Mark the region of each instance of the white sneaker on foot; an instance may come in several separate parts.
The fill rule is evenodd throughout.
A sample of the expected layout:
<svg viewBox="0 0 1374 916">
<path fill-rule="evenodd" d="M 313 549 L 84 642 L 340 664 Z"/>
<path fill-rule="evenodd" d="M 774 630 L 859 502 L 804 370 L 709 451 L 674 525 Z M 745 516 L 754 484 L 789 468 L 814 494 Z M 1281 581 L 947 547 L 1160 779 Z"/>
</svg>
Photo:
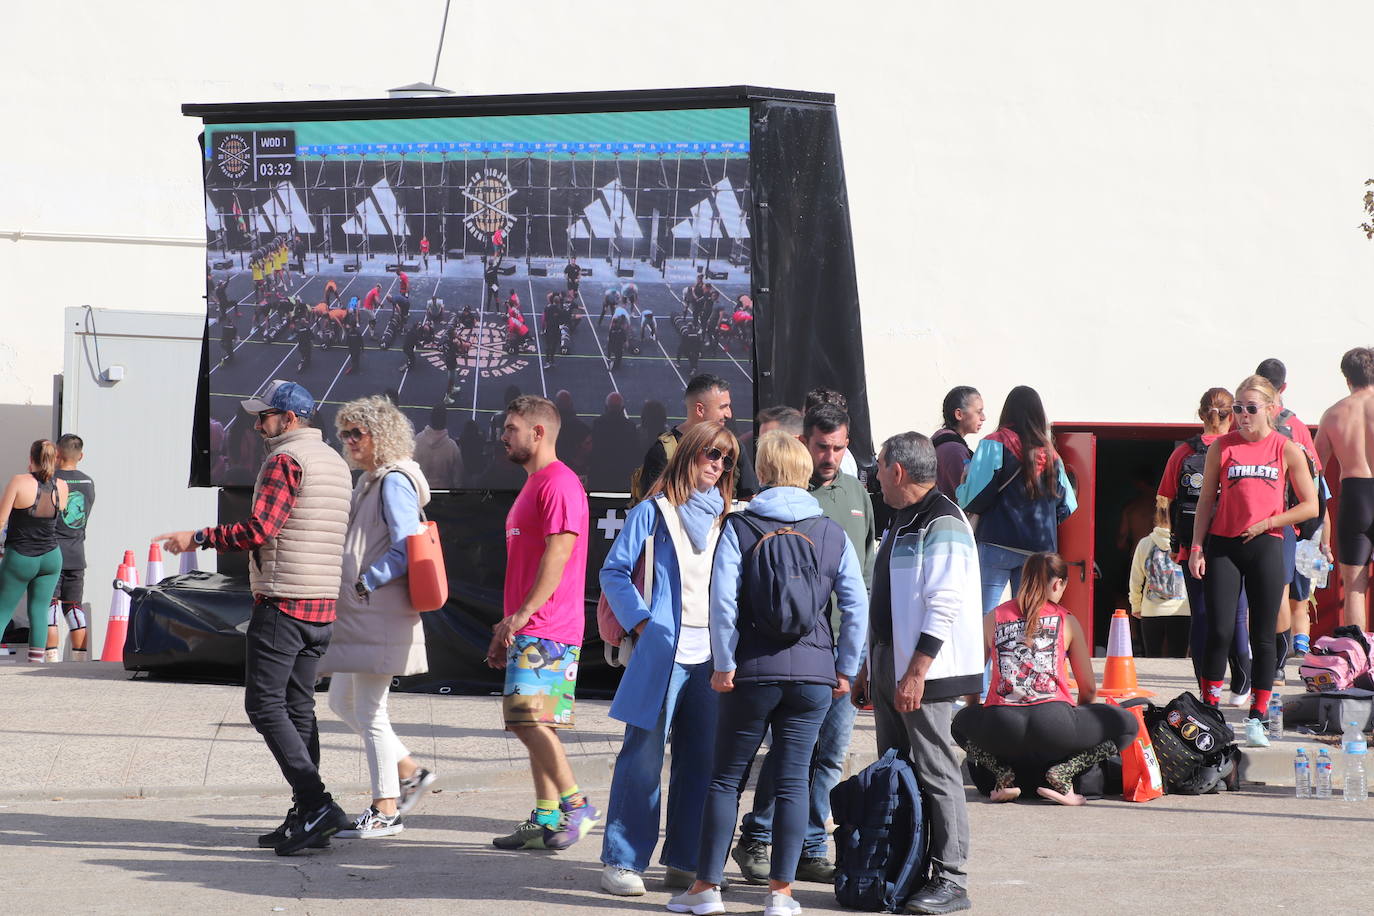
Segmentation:
<svg viewBox="0 0 1374 916">
<path fill-rule="evenodd" d="M 790 895 L 770 891 L 763 912 L 765 916 L 800 916 L 803 907 Z"/>
<path fill-rule="evenodd" d="M 1248 691 L 1240 694 L 1231 691 L 1226 705 L 1235 708 L 1248 708 L 1252 694 Z"/>
<path fill-rule="evenodd" d="M 339 831 L 333 835 L 339 838 L 374 838 L 392 836 L 402 832 L 404 827 L 399 814 L 383 815 L 375 806 L 370 806 L 367 810 L 356 818 L 350 827 Z"/>
<path fill-rule="evenodd" d="M 641 896 L 645 894 L 645 887 L 642 877 L 632 869 L 610 865 L 606 865 L 601 872 L 600 886 L 603 891 L 616 896 Z"/>
<path fill-rule="evenodd" d="M 45 663 L 57 663 L 61 661 L 61 649 L 52 648 L 52 649 L 45 649 Z"/>
<path fill-rule="evenodd" d="M 689 913 L 695 916 L 711 916 L 725 913 L 720 891 L 715 888 L 709 888 L 696 894 L 686 892 L 672 897 L 666 905 L 668 911 L 676 913 Z"/>
<path fill-rule="evenodd" d="M 402 815 L 408 814 L 419 802 L 426 791 L 437 781 L 438 775 L 423 767 L 416 770 L 412 776 L 399 781 L 400 793 L 397 802 L 397 814 Z"/>
</svg>

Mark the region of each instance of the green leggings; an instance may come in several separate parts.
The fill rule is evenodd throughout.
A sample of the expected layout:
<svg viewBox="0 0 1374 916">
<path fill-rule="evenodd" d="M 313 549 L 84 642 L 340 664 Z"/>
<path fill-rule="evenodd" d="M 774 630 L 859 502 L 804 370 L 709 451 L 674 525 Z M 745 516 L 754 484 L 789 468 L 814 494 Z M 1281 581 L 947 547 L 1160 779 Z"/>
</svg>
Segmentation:
<svg viewBox="0 0 1374 916">
<path fill-rule="evenodd" d="M 8 624 L 26 588 L 28 592 L 28 612 L 30 624 L 30 647 L 43 648 L 47 642 L 48 611 L 61 572 L 62 558 L 60 549 L 55 549 L 36 557 L 25 556 L 14 550 L 6 551 L 0 563 L 0 634 Z"/>
</svg>

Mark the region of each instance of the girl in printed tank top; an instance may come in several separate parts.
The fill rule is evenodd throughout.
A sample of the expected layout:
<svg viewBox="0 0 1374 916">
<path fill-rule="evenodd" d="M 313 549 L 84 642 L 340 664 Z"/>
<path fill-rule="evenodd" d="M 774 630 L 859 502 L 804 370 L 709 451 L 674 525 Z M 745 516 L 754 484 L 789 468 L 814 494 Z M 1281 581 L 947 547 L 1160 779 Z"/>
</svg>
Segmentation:
<svg viewBox="0 0 1374 916">
<path fill-rule="evenodd" d="M 1266 746 L 1267 710 L 1276 669 L 1275 629 L 1287 582 L 1282 556 L 1282 530 L 1318 514 L 1316 489 L 1301 447 L 1274 429 L 1277 393 L 1265 378 L 1253 374 L 1238 386 L 1233 407 L 1237 429 L 1218 438 L 1209 447 L 1189 558 L 1189 573 L 1203 581 L 1208 629 L 1199 681 L 1205 703 L 1219 705 L 1228 649 L 1233 637 L 1236 610 L 1243 588 L 1249 603 L 1253 685 L 1246 727 L 1247 742 L 1253 746 Z M 1294 508 L 1284 510 L 1285 478 L 1300 500 Z"/>
<path fill-rule="evenodd" d="M 1088 644 L 1076 619 L 1058 603 L 1067 588 L 1068 566 L 1058 554 L 1045 552 L 1032 555 L 1024 564 L 1016 598 L 997 607 L 984 621 L 985 648 L 993 660 L 993 681 L 984 705 L 967 707 L 954 718 L 953 735 L 969 756 L 976 784 L 996 802 L 1013 801 L 1022 791 L 1015 783 L 1040 784 L 1037 794 L 1064 805 L 1082 805 L 1086 799 L 1074 790 L 1073 778 L 1121 750 L 1136 736 L 1136 721 L 1121 708 L 1093 703 L 1096 691 Z M 1067 689 L 1066 656 L 1078 683 L 1078 706 L 1073 703 Z"/>
</svg>

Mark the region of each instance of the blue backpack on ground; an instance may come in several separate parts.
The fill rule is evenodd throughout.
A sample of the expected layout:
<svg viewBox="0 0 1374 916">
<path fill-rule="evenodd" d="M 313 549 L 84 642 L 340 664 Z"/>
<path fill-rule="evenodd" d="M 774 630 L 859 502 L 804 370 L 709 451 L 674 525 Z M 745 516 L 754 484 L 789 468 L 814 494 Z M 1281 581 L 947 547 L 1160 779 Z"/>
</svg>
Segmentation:
<svg viewBox="0 0 1374 916">
<path fill-rule="evenodd" d="M 753 627 L 765 637 L 786 646 L 794 644 L 815 630 L 825 613 L 843 555 L 845 534 L 836 523 L 820 515 L 795 522 L 786 522 L 765 517 L 746 510 L 729 515 L 745 529 L 737 530 L 743 561 L 741 588 L 751 605 Z"/>
<path fill-rule="evenodd" d="M 836 899 L 843 907 L 868 911 L 900 912 L 909 897 L 925 883 L 928 841 L 919 787 L 910 763 L 891 748 L 881 758 L 831 790 L 832 816 L 835 822 L 836 869 L 835 886 Z"/>
</svg>

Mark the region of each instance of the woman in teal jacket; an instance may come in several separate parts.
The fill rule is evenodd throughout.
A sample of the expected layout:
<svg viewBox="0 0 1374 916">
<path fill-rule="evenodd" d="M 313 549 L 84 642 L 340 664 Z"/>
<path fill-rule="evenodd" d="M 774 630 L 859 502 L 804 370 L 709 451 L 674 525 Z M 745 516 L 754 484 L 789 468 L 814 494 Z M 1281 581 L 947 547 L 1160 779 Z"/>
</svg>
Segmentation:
<svg viewBox="0 0 1374 916">
<path fill-rule="evenodd" d="M 665 842 L 659 861 L 667 867 L 667 886 L 687 887 L 696 871 L 702 808 L 710 775 L 718 700 L 711 688 L 710 585 L 713 556 L 733 489 L 739 446 L 732 432 L 708 422 L 689 429 L 648 497 L 630 511 L 602 569 L 599 582 L 611 608 L 635 645 L 609 714 L 626 725 L 624 741 L 615 765 L 603 841 L 601 888 L 620 897 L 644 894 L 642 875 L 657 844 L 660 819 L 661 773 L 666 743 L 671 732 L 673 745 Z M 648 541 L 653 545 L 652 589 L 647 603 L 631 579 Z"/>
</svg>

